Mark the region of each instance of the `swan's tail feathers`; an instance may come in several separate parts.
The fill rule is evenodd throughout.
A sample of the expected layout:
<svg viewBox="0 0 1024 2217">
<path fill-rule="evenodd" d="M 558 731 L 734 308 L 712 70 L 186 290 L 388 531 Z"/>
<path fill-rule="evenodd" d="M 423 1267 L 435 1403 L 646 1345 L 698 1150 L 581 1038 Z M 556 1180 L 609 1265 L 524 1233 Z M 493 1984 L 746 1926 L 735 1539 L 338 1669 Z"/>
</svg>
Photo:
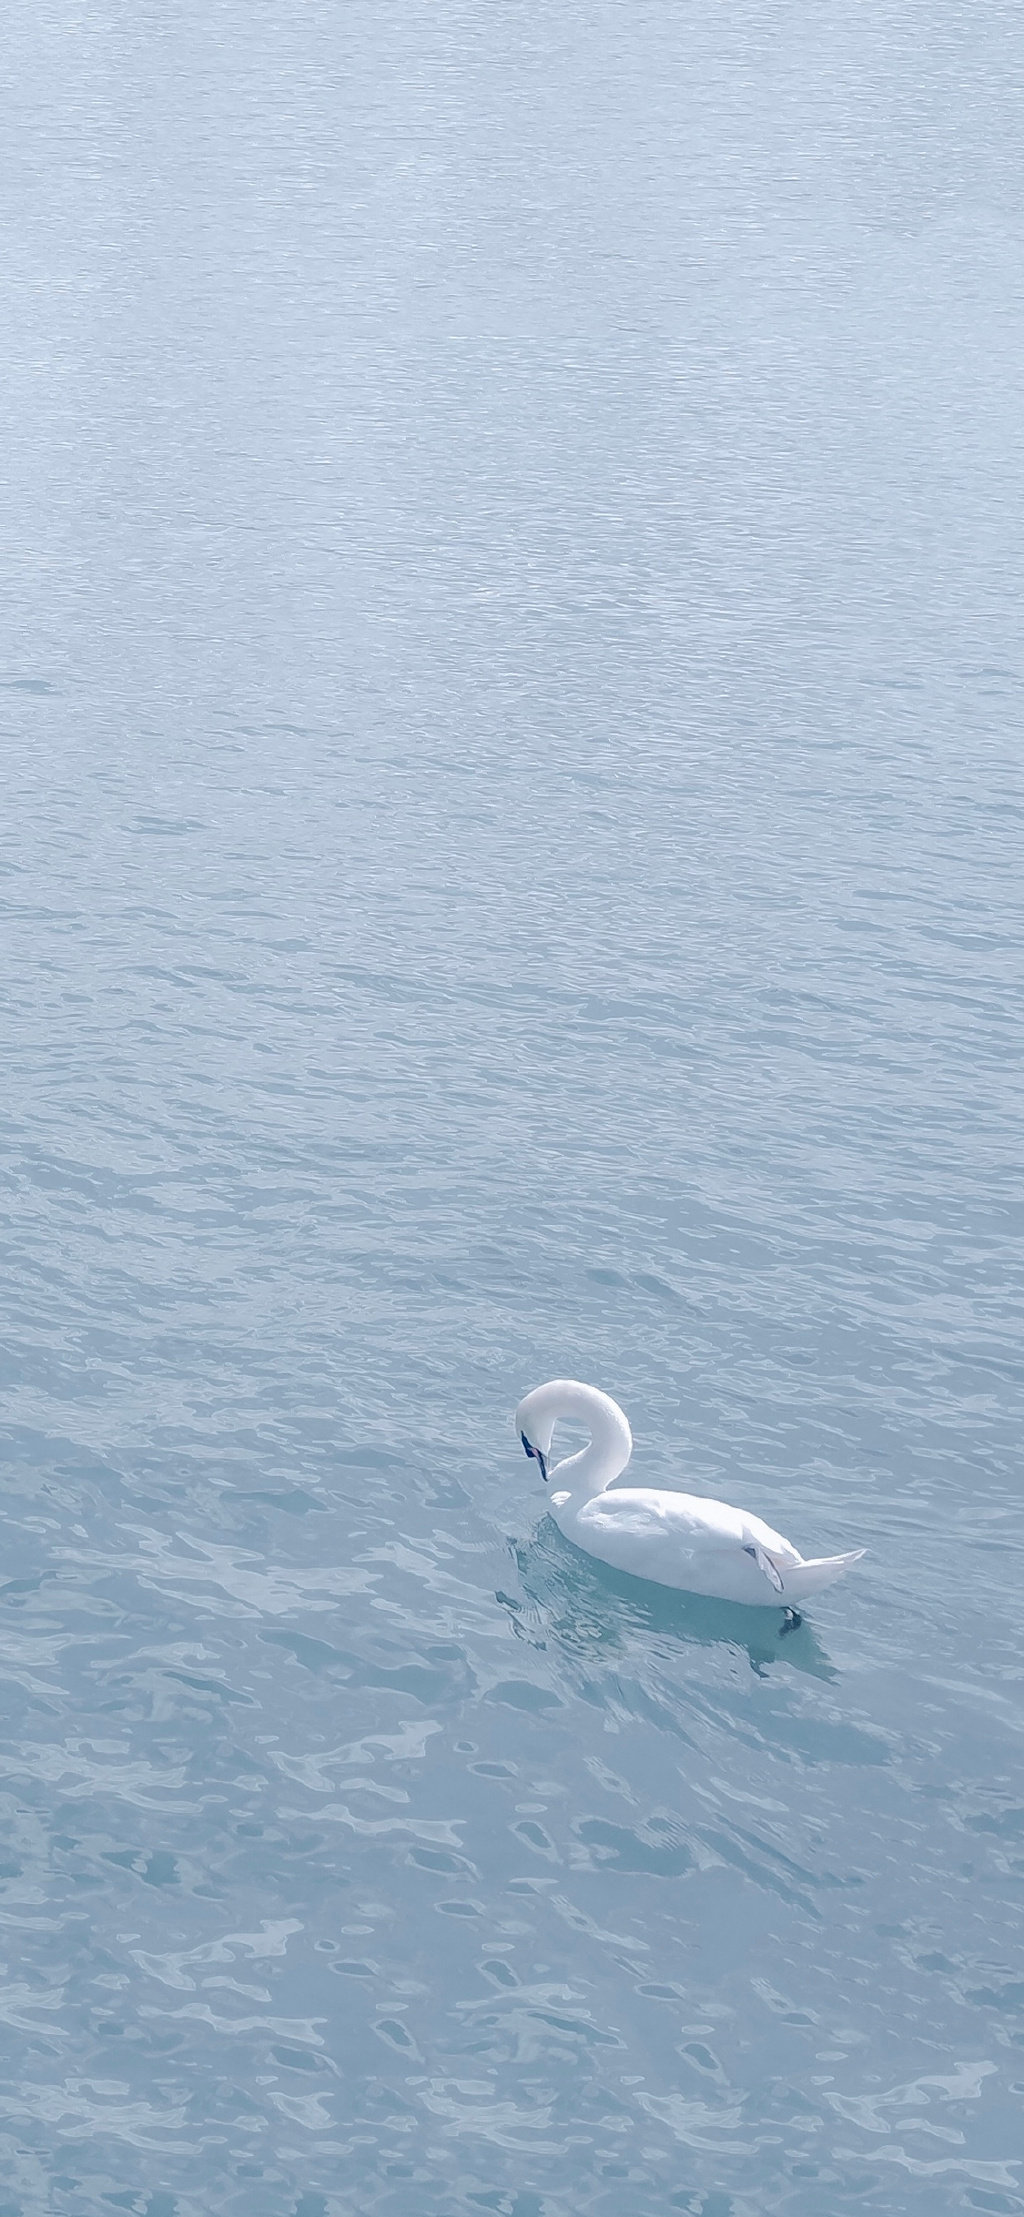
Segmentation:
<svg viewBox="0 0 1024 2217">
<path fill-rule="evenodd" d="M 835 1557 L 803 1561 L 796 1564 L 785 1563 L 781 1566 L 784 1589 L 783 1599 L 788 1603 L 806 1599 L 834 1584 L 849 1567 L 863 1558 L 866 1549 L 858 1549 Z"/>
</svg>

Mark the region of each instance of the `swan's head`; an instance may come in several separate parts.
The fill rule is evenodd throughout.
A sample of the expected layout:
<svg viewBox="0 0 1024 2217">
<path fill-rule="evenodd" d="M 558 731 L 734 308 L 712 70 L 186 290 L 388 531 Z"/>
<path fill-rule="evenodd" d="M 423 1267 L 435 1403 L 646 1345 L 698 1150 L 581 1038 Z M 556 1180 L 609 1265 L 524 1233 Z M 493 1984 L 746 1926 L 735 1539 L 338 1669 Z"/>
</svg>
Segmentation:
<svg viewBox="0 0 1024 2217">
<path fill-rule="evenodd" d="M 567 1419 L 590 1434 L 590 1446 L 556 1465 L 556 1471 L 573 1471 L 575 1485 L 585 1482 L 590 1492 L 601 1490 L 623 1471 L 631 1458 L 632 1440 L 627 1418 L 614 1400 L 596 1388 L 574 1380 L 556 1379 L 532 1390 L 520 1403 L 514 1419 L 526 1456 L 538 1462 L 545 1484 L 551 1474 L 549 1469 L 553 1435 L 557 1421 Z"/>
<path fill-rule="evenodd" d="M 548 1387 L 541 1387 L 526 1395 L 516 1410 L 515 1425 L 526 1455 L 538 1462 L 542 1478 L 546 1484 L 556 1413 L 551 1404 Z"/>
</svg>

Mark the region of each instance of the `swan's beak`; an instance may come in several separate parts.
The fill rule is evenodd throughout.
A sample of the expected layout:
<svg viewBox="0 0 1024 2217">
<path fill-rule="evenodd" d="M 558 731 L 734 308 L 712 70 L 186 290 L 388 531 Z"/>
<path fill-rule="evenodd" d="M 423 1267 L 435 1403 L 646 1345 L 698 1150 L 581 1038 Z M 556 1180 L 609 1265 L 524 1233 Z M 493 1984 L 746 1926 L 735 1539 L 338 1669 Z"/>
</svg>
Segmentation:
<svg viewBox="0 0 1024 2217">
<path fill-rule="evenodd" d="M 533 1447 L 526 1437 L 525 1433 L 521 1433 L 521 1439 L 524 1450 L 528 1458 L 537 1460 L 543 1480 L 546 1484 L 548 1476 L 546 1458 L 543 1452 Z"/>
</svg>

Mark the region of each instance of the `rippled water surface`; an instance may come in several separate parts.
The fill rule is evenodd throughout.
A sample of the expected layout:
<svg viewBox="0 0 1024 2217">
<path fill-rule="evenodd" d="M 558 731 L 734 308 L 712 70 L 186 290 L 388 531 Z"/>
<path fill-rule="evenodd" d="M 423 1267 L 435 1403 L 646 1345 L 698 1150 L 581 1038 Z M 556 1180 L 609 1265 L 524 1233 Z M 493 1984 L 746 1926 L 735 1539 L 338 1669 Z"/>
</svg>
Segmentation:
<svg viewBox="0 0 1024 2217">
<path fill-rule="evenodd" d="M 573 1 L 14 3 L 3 140 L 5 398 L 2 681 L 5 1272 L 0 1890 L 0 2217 L 669 2217 L 917 2217 L 1024 2212 L 1021 1392 L 1022 516 L 1021 12 L 1007 7 Z M 519 1394 L 558 1372 L 603 1384 L 631 1415 L 639 1480 L 724 1493 L 821 1553 L 864 1544 L 867 1560 L 780 1640 L 778 1611 L 738 1611 L 617 1578 L 560 1539 L 510 1427 Z"/>
</svg>

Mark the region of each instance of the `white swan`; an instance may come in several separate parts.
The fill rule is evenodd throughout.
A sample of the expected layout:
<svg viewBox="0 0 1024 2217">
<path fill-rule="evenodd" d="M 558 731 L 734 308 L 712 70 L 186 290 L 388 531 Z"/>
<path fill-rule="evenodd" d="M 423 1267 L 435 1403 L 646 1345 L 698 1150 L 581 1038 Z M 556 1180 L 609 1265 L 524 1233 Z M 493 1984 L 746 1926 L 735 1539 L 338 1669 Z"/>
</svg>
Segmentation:
<svg viewBox="0 0 1024 2217">
<path fill-rule="evenodd" d="M 829 1586 L 866 1552 L 862 1549 L 829 1558 L 805 1561 L 790 1542 L 756 1517 L 719 1501 L 670 1491 L 635 1488 L 605 1491 L 627 1466 L 633 1446 L 628 1420 L 614 1400 L 594 1387 L 570 1380 L 554 1380 L 531 1391 L 520 1403 L 514 1420 L 527 1455 L 538 1462 L 545 1484 L 551 1477 L 557 1488 L 549 1497 L 550 1511 L 563 1534 L 584 1550 L 617 1569 L 671 1587 L 748 1605 L 782 1605 L 797 1622 L 794 1605 Z M 548 1470 L 554 1426 L 561 1416 L 581 1421 L 591 1433 L 588 1446 Z"/>
</svg>

